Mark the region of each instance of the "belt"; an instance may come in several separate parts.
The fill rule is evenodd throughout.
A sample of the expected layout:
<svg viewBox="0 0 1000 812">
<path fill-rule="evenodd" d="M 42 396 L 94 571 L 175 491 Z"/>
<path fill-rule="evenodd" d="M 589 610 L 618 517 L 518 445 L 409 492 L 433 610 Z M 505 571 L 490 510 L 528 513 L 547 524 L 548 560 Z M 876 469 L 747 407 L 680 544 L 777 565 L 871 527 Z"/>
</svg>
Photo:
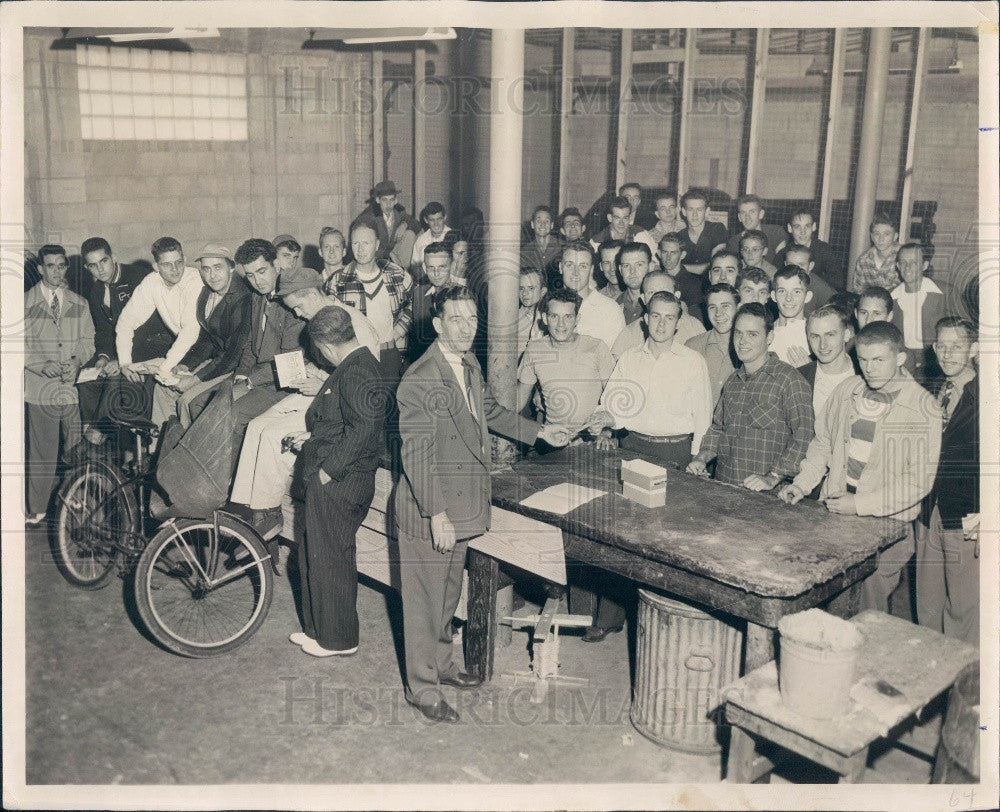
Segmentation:
<svg viewBox="0 0 1000 812">
<path fill-rule="evenodd" d="M 667 443 L 674 444 L 693 440 L 693 433 L 677 435 L 648 435 L 635 431 L 629 430 L 629 434 L 644 441 L 652 443 Z"/>
</svg>

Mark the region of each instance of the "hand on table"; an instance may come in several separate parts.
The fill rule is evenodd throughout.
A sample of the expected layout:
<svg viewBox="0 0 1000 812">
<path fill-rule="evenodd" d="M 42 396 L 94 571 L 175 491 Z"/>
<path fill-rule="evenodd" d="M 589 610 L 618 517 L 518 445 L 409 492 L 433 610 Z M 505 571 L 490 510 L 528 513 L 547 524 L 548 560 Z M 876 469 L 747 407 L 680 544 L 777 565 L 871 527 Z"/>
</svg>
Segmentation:
<svg viewBox="0 0 1000 812">
<path fill-rule="evenodd" d="M 606 409 L 598 408 L 590 417 L 585 427 L 592 435 L 597 435 L 605 428 L 614 427 L 614 417 Z"/>
<path fill-rule="evenodd" d="M 703 477 L 708 477 L 707 465 L 705 461 L 697 458 L 695 458 L 686 466 L 686 472 L 692 474 Z"/>
<path fill-rule="evenodd" d="M 745 478 L 742 484 L 746 488 L 755 491 L 768 491 L 774 488 L 780 481 L 778 477 L 772 474 L 762 476 L 760 475 L 752 475 Z"/>
<path fill-rule="evenodd" d="M 828 510 L 834 513 L 846 515 L 857 515 L 856 500 L 854 494 L 846 493 L 840 495 L 827 497 L 824 502 Z"/>
<path fill-rule="evenodd" d="M 554 447 L 564 447 L 569 443 L 571 436 L 567 427 L 559 424 L 545 424 L 539 431 L 537 437 Z"/>
<path fill-rule="evenodd" d="M 790 505 L 794 505 L 801 501 L 805 495 L 803 491 L 793 484 L 789 483 L 780 489 L 777 494 L 778 498 Z"/>
<path fill-rule="evenodd" d="M 432 546 L 437 551 L 441 553 L 446 553 L 451 551 L 455 547 L 456 541 L 456 530 L 445 512 L 441 512 L 431 517 Z"/>
<path fill-rule="evenodd" d="M 614 450 L 618 446 L 617 442 L 610 434 L 606 434 L 602 432 L 596 438 L 595 446 L 597 450 L 606 451 Z"/>
<path fill-rule="evenodd" d="M 113 377 L 119 374 L 121 370 L 118 361 L 111 359 L 103 358 L 98 360 L 95 366 L 99 371 L 99 377 L 102 378 Z"/>
</svg>

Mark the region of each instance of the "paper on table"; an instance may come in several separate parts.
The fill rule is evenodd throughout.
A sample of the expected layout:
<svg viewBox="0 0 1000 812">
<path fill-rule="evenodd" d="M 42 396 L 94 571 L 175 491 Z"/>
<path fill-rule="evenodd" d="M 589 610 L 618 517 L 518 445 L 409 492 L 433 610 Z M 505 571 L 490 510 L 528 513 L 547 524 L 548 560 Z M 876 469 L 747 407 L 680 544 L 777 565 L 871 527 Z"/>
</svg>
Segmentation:
<svg viewBox="0 0 1000 812">
<path fill-rule="evenodd" d="M 301 383 L 307 376 L 304 357 L 302 350 L 296 350 L 290 352 L 275 354 L 274 361 L 280 388 L 287 388 Z"/>
<path fill-rule="evenodd" d="M 100 371 L 95 367 L 89 367 L 84 369 L 81 369 L 76 380 L 76 384 L 80 384 L 96 380 L 98 379 Z"/>
<path fill-rule="evenodd" d="M 590 488 L 574 483 L 567 482 L 558 484 L 537 492 L 522 500 L 520 504 L 527 507 L 560 515 L 565 515 L 580 506 L 592 500 L 605 495 L 605 491 Z"/>
<path fill-rule="evenodd" d="M 469 547 L 530 572 L 535 573 L 550 581 L 561 584 L 566 584 L 566 573 L 562 531 L 557 527 L 495 507 L 491 511 L 491 524 L 489 532 L 470 540 Z"/>
</svg>

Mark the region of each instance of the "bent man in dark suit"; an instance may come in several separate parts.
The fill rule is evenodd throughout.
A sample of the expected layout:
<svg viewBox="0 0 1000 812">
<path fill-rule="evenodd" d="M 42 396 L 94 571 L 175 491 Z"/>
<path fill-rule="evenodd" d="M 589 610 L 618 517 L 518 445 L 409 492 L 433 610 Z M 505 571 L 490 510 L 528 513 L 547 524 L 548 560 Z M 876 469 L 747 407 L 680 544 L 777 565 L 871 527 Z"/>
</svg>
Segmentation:
<svg viewBox="0 0 1000 812">
<path fill-rule="evenodd" d="M 308 654 L 320 657 L 354 654 L 358 647 L 356 533 L 370 507 L 375 491 L 375 474 L 381 455 L 387 401 L 392 395 L 380 377 L 376 360 L 369 349 L 358 342 L 349 312 L 340 307 L 329 306 L 320 310 L 309 322 L 308 333 L 314 347 L 335 368 L 305 414 L 306 430 L 311 433 L 299 456 L 299 470 L 293 485 L 293 496 L 304 496 L 306 536 L 299 553 L 304 631 L 290 636 Z"/>
<path fill-rule="evenodd" d="M 459 714 L 444 700 L 440 685 L 473 688 L 481 681 L 462 671 L 454 660 L 450 624 L 459 600 L 468 539 L 485 533 L 490 527 L 490 451 L 488 430 L 529 445 L 538 437 L 558 447 L 569 442 L 566 428 L 555 425 L 541 426 L 499 405 L 484 382 L 478 362 L 470 350 L 478 326 L 474 297 L 464 286 L 438 290 L 432 302 L 432 322 L 438 337 L 425 354 L 406 370 L 397 392 L 403 473 L 396 490 L 395 509 L 399 543 L 407 682 L 406 699 L 431 720 L 457 722 Z"/>
</svg>

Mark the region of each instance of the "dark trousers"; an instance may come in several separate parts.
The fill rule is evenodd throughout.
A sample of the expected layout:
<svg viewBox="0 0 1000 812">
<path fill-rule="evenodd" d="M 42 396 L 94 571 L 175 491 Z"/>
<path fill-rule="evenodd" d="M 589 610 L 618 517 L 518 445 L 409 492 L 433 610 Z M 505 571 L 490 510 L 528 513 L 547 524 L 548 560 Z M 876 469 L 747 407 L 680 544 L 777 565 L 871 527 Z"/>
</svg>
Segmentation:
<svg viewBox="0 0 1000 812">
<path fill-rule="evenodd" d="M 399 528 L 398 534 L 408 697 L 421 704 L 432 704 L 443 699 L 439 686 L 439 677 L 452 675 L 461 670 L 454 657 L 451 622 L 461 596 L 462 576 L 466 558 L 467 542 L 458 542 L 450 553 L 440 553 L 433 549 L 431 539 L 412 536 Z"/>
<path fill-rule="evenodd" d="M 63 454 L 70 450 L 80 439 L 80 423 L 77 403 L 47 405 L 26 403 L 27 441 L 26 445 L 27 477 L 27 510 L 29 514 L 46 513 L 56 480 L 61 438 Z"/>
<path fill-rule="evenodd" d="M 357 591 L 356 534 L 371 505 L 375 488 L 375 472 L 348 473 L 343 480 L 321 484 L 316 473 L 310 477 L 305 496 L 305 515 L 306 533 L 304 543 L 298 547 L 304 629 L 305 633 L 326 649 L 341 650 L 353 648 L 359 644 L 359 625 L 356 607 Z"/>
<path fill-rule="evenodd" d="M 639 453 L 658 462 L 684 469 L 691 460 L 691 441 L 667 442 L 657 442 L 649 441 L 632 433 L 626 433 L 621 442 L 621 449 Z M 625 608 L 608 596 L 598 596 L 594 613 L 593 626 L 605 629 L 616 628 L 625 624 L 626 615 Z"/>
</svg>

